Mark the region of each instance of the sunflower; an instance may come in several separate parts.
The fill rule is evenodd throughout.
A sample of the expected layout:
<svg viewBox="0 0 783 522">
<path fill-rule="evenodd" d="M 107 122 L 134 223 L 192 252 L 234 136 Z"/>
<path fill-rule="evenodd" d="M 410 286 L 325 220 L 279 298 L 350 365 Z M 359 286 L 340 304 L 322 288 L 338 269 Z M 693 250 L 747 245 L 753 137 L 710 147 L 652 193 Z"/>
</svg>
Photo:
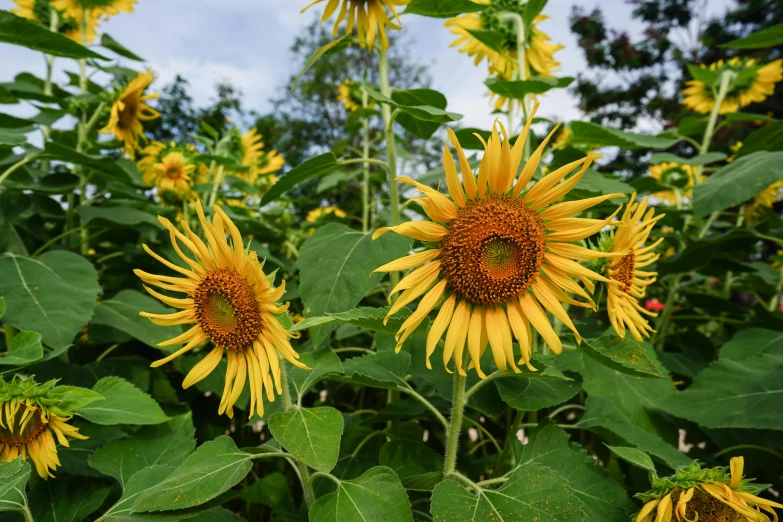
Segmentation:
<svg viewBox="0 0 783 522">
<path fill-rule="evenodd" d="M 743 479 L 744 457 L 735 457 L 730 460 L 730 467 L 717 467 L 710 469 L 702 469 L 697 461 L 688 466 L 679 469 L 670 477 L 654 478 L 651 491 L 636 496 L 646 503 L 636 517 L 635 522 L 670 522 L 675 516 L 678 521 L 706 521 L 714 520 L 744 522 L 765 522 L 779 520 L 773 508 L 783 508 L 783 504 L 766 500 L 756 496 L 762 488 L 754 484 L 752 479 Z"/>
<path fill-rule="evenodd" d="M 762 66 L 758 65 L 756 59 L 741 59 L 736 57 L 726 62 L 720 60 L 708 66 L 700 65 L 701 69 L 705 69 L 715 73 L 715 80 L 712 85 L 697 79 L 686 82 L 686 87 L 683 91 L 684 98 L 683 103 L 686 107 L 702 114 L 709 114 L 715 102 L 722 73 L 726 71 L 732 71 L 735 75 L 731 82 L 726 96 L 719 108 L 718 113 L 723 114 L 735 112 L 741 108 L 756 102 L 761 102 L 774 93 L 775 84 L 783 79 L 783 59 L 779 59 Z"/>
<path fill-rule="evenodd" d="M 399 24 L 400 20 L 396 11 L 396 7 L 408 5 L 411 0 L 329 0 L 321 20 L 322 23 L 331 17 L 339 6 L 339 11 L 334 26 L 333 33 L 335 37 L 338 33 L 340 24 L 347 18 L 346 34 L 350 34 L 356 25 L 359 40 L 365 41 L 369 50 L 373 47 L 376 35 L 380 35 L 381 43 L 384 48 L 388 48 L 389 44 L 386 31 L 386 27 L 396 30 L 401 30 L 401 25 L 393 24 L 386 10 L 388 8 L 392 16 Z M 316 0 L 301 10 L 302 13 L 311 7 L 327 0 Z"/>
<path fill-rule="evenodd" d="M 663 238 L 648 246 L 644 246 L 655 223 L 665 215 L 654 216 L 654 208 L 648 208 L 647 196 L 637 203 L 635 192 L 623 213 L 616 233 L 608 237 L 607 252 L 622 254 L 608 261 L 604 274 L 611 279 L 620 283 L 619 285 L 607 285 L 607 305 L 610 322 L 619 336 L 625 339 L 626 327 L 637 341 L 642 341 L 644 337 L 648 337 L 653 330 L 641 314 L 652 316 L 658 315 L 647 310 L 638 304 L 638 300 L 645 296 L 646 288 L 656 280 L 657 273 L 639 270 L 654 263 L 660 256 L 652 251 L 662 242 Z"/>
<path fill-rule="evenodd" d="M 620 255 L 597 252 L 571 243 L 585 239 L 610 223 L 619 210 L 605 219 L 580 219 L 572 216 L 605 200 L 622 196 L 618 193 L 557 204 L 579 181 L 589 166 L 599 155 L 591 153 L 544 176 L 528 189 L 546 147 L 557 127 L 543 141 L 516 177 L 537 104 L 512 148 L 503 124 L 496 123 L 484 152 L 477 180 L 454 133 L 449 130 L 449 137 L 458 154 L 462 172 L 461 183 L 448 144 L 444 148 L 444 169 L 450 198 L 407 177 L 398 178 L 401 182 L 416 186 L 426 196 L 416 199 L 432 221 L 406 222 L 398 226 L 381 228 L 374 233 L 374 239 L 389 231 L 424 242 L 424 250 L 381 266 L 375 271 L 390 272 L 419 267 L 400 281 L 390 295 L 403 291 L 391 307 L 387 318 L 423 295 L 417 309 L 404 321 L 396 335 L 396 351 L 436 306 L 442 302 L 427 339 L 427 362 L 447 329 L 443 359 L 446 366 L 454 356 L 457 370 L 464 375 L 462 362 L 466 339 L 469 354 L 479 376 L 486 377 L 478 363 L 489 342 L 497 369 L 519 371 L 512 349 L 512 333 L 520 344 L 522 362 L 530 368 L 532 328 L 536 330 L 555 353 L 561 353 L 562 344 L 546 316 L 546 310 L 573 331 L 579 343 L 581 338 L 561 303 L 591 308 L 596 305 L 577 280 L 593 291 L 592 279 L 612 284 L 618 283 L 584 267 L 575 261 Z M 581 301 L 568 296 L 566 291 L 585 299 Z M 579 172 L 566 179 L 569 174 L 580 167 Z M 498 126 L 505 139 L 500 139 Z"/>
<path fill-rule="evenodd" d="M 133 12 L 137 0 L 51 0 L 51 4 L 56 8 L 71 17 L 77 20 L 81 20 L 84 15 L 84 10 L 88 9 L 88 16 L 94 16 L 106 20 L 110 17 L 119 14 L 121 10 L 128 13 Z"/>
<path fill-rule="evenodd" d="M 515 0 L 471 0 L 475 3 L 488 6 L 478 13 L 467 13 L 448 20 L 445 24 L 457 38 L 450 47 L 460 47 L 459 51 L 473 58 L 477 66 L 486 58 L 490 74 L 496 74 L 509 81 L 518 69 L 517 60 L 517 37 L 515 28 L 499 19 L 498 14 L 508 12 L 523 15 L 525 4 Z M 552 44 L 549 36 L 535 25 L 549 18 L 545 15 L 539 15 L 533 21 L 526 36 L 525 48 L 526 66 L 525 77 L 529 77 L 532 71 L 536 75 L 549 78 L 553 77 L 553 70 L 560 65 L 554 58 L 554 53 L 565 47 L 559 44 Z M 504 53 L 499 53 L 474 37 L 469 31 L 490 30 L 502 35 L 500 46 Z"/>
<path fill-rule="evenodd" d="M 341 209 L 337 207 L 330 206 L 323 208 L 317 208 L 309 211 L 306 217 L 306 221 L 310 223 L 316 223 L 320 219 L 324 217 L 329 215 L 333 215 L 341 219 L 346 218 L 346 213 Z"/>
<path fill-rule="evenodd" d="M 153 72 L 149 70 L 144 73 L 139 73 L 122 91 L 117 93 L 116 99 L 111 108 L 109 121 L 105 127 L 98 132 L 113 135 L 124 144 L 124 152 L 131 158 L 135 156 L 135 152 L 138 147 L 139 139 L 146 140 L 143 128 L 142 121 L 148 121 L 159 117 L 160 113 L 144 103 L 148 100 L 160 97 L 158 93 L 145 94 L 144 92 L 155 79 Z"/>
<path fill-rule="evenodd" d="M 13 0 L 18 7 L 10 10 L 15 14 L 49 28 L 51 21 L 51 10 L 54 8 L 60 11 L 57 0 L 50 2 L 47 0 Z M 70 39 L 80 43 L 82 42 L 82 33 L 81 26 L 83 14 L 76 18 L 71 16 L 65 12 L 58 12 L 58 23 L 57 31 Z M 88 15 L 86 30 L 86 42 L 93 42 L 97 34 L 97 29 L 99 25 L 99 14 L 91 11 Z"/>
<path fill-rule="evenodd" d="M 49 396 L 56 383 L 54 380 L 42 385 L 36 385 L 32 378 L 23 379 L 17 374 L 9 383 L 0 376 L 0 461 L 8 462 L 20 456 L 24 460 L 29 455 L 35 466 L 37 473 L 44 479 L 54 476 L 52 472 L 60 465 L 57 453 L 56 441 L 69 448 L 67 436 L 83 440 L 88 438 L 78 433 L 78 429 L 66 423 L 71 419 L 71 414 L 58 406 L 60 400 Z"/>
<path fill-rule="evenodd" d="M 760 193 L 746 206 L 745 213 L 745 219 L 750 224 L 754 224 L 758 222 L 764 214 L 766 209 L 770 209 L 779 201 L 783 198 L 783 179 L 770 185 Z"/>
<path fill-rule="evenodd" d="M 269 178 L 269 175 L 282 169 L 285 163 L 283 156 L 279 154 L 277 150 L 264 151 L 263 136 L 257 132 L 256 127 L 241 136 L 237 129 L 232 129 L 235 133 L 232 151 L 246 169 L 241 172 L 232 173 L 236 176 L 255 185 L 262 176 Z M 266 179 L 264 185 L 271 185 L 270 180 Z"/>
<path fill-rule="evenodd" d="M 684 196 L 690 197 L 692 192 L 692 188 L 695 183 L 696 168 L 689 165 L 671 162 L 655 165 L 650 167 L 648 175 L 657 181 L 662 185 L 669 187 L 677 187 Z M 659 199 L 665 204 L 669 206 L 673 206 L 677 204 L 678 198 L 677 190 L 671 189 L 656 192 L 650 195 Z"/>
<path fill-rule="evenodd" d="M 148 186 L 154 186 L 158 188 L 158 196 L 165 202 L 176 205 L 180 204 L 192 193 L 193 179 L 193 174 L 197 167 L 193 146 L 179 146 L 173 141 L 167 146 L 160 142 L 154 142 L 142 150 L 143 157 L 137 164 L 138 170 L 143 173 L 143 181 Z"/>
<path fill-rule="evenodd" d="M 250 386 L 250 417 L 256 410 L 259 416 L 263 415 L 263 392 L 265 387 L 267 400 L 274 401 L 274 388 L 278 395 L 282 393 L 281 370 L 278 354 L 295 366 L 306 369 L 288 340 L 295 336 L 281 325 L 275 317 L 286 312 L 289 303 L 279 306 L 275 304 L 285 292 L 285 280 L 277 289 L 271 285 L 255 253 L 246 250 L 239 230 L 221 208 L 217 206 L 211 223 L 206 219 L 199 200 L 195 200 L 195 207 L 206 238 L 206 243 L 190 229 L 186 221 L 180 222 L 184 233 L 180 231 L 167 219 L 159 216 L 159 221 L 169 230 L 173 248 L 190 269 L 186 269 L 166 260 L 144 245 L 145 251 L 168 267 L 186 277 L 154 275 L 137 269 L 133 272 L 146 283 L 168 290 L 186 293 L 186 298 L 173 298 L 162 294 L 145 285 L 146 290 L 164 303 L 182 310 L 172 314 L 139 313 L 158 325 L 194 325 L 184 333 L 158 345 L 164 347 L 182 344 L 186 345 L 164 358 L 151 364 L 158 367 L 210 340 L 214 346 L 191 370 L 183 381 L 183 388 L 187 388 L 207 377 L 227 354 L 227 369 L 225 385 L 218 412 L 233 417 L 233 408 L 248 379 Z M 180 242 L 193 254 L 195 260 L 181 250 Z M 230 234 L 231 242 L 227 241 L 226 234 Z"/>
</svg>

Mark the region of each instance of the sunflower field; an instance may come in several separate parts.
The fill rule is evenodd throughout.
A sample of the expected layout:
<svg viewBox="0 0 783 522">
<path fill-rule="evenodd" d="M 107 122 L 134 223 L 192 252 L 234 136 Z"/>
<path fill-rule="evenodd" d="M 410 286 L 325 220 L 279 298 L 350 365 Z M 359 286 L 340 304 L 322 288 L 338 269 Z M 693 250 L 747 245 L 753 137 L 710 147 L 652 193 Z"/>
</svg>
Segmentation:
<svg viewBox="0 0 783 522">
<path fill-rule="evenodd" d="M 293 47 L 299 64 L 273 117 L 259 117 L 254 125 L 228 117 L 241 107 L 236 91 L 223 85 L 214 106 L 195 114 L 181 78 L 164 88 L 130 42 L 117 42 L 102 27 L 112 17 L 133 17 L 142 0 L 6 0 L 0 11 L 0 53 L 23 46 L 32 57 L 25 70 L 0 70 L 0 496 L 0 521 L 583 522 L 773 522 L 783 510 L 783 20 L 777 2 L 738 0 L 738 9 L 700 34 L 699 52 L 685 53 L 672 44 L 670 29 L 691 23 L 700 1 L 634 0 L 635 14 L 651 26 L 638 42 L 607 29 L 599 10 L 566 15 L 545 0 L 320 0 L 295 6 L 315 21 Z M 489 98 L 472 100 L 494 116 L 490 129 L 463 126 L 459 104 L 433 89 L 400 40 L 410 19 L 433 17 L 466 62 L 465 74 L 484 78 Z M 586 75 L 564 76 L 557 56 L 565 48 L 540 27 L 571 24 L 592 72 L 634 79 L 608 89 Z M 584 118 L 561 122 L 545 117 L 561 89 L 579 97 Z M 643 132 L 642 116 L 663 120 L 660 132 Z"/>
</svg>

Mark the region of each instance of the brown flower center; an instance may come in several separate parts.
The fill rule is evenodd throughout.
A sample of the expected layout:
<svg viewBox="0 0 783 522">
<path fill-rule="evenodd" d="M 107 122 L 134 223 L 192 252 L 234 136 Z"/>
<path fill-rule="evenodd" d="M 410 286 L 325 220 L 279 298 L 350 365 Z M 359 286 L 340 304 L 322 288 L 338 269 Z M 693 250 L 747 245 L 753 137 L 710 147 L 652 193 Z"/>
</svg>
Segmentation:
<svg viewBox="0 0 783 522">
<path fill-rule="evenodd" d="M 613 279 L 622 283 L 621 291 L 627 293 L 632 285 L 635 271 L 636 261 L 636 255 L 633 249 L 630 253 L 623 257 L 612 267 L 615 272 L 611 277 Z"/>
<path fill-rule="evenodd" d="M 122 99 L 125 107 L 119 111 L 118 120 L 118 128 L 129 131 L 137 120 L 139 108 L 138 96 L 132 95 Z"/>
<path fill-rule="evenodd" d="M 744 522 L 746 519 L 730 507 L 716 499 L 707 493 L 696 488 L 692 499 L 687 503 L 686 510 L 686 518 L 689 520 L 696 520 L 696 514 L 699 522 Z M 682 490 L 672 492 L 672 504 L 676 506 Z"/>
<path fill-rule="evenodd" d="M 450 225 L 448 234 L 442 243 L 441 269 L 451 289 L 459 296 L 474 304 L 493 306 L 507 301 L 519 295 L 533 283 L 542 265 L 546 246 L 545 228 L 538 214 L 517 198 L 506 195 L 494 195 L 470 200 L 465 208 L 460 209 L 458 216 Z"/>
<path fill-rule="evenodd" d="M 39 407 L 33 414 L 33 418 L 28 421 L 24 428 L 20 431 L 19 429 L 21 417 L 21 411 L 17 412 L 16 421 L 13 430 L 8 429 L 8 421 L 4 422 L 5 426 L 0 426 L 0 443 L 12 446 L 22 446 L 34 440 L 46 429 L 47 425 L 43 420 L 42 411 Z"/>
<path fill-rule="evenodd" d="M 165 176 L 171 179 L 178 179 L 180 176 L 180 171 L 179 167 L 175 166 L 173 167 L 168 167 L 165 172 Z"/>
<path fill-rule="evenodd" d="M 241 351 L 250 346 L 258 337 L 262 327 L 260 313 L 253 289 L 238 272 L 219 268 L 207 272 L 195 292 L 195 304 L 198 323 L 202 329 L 211 339 L 214 344 L 232 350 Z"/>
</svg>

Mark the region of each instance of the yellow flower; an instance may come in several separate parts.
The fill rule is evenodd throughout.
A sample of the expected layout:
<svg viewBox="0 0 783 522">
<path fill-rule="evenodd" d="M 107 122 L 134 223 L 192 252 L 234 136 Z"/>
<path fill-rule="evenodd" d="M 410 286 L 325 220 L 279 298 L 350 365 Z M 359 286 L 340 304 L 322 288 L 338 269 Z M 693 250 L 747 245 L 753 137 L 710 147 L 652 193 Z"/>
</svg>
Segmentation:
<svg viewBox="0 0 783 522">
<path fill-rule="evenodd" d="M 286 312 L 289 304 L 279 306 L 275 304 L 285 292 L 285 281 L 277 289 L 271 285 L 254 251 L 247 253 L 239 230 L 221 208 L 216 206 L 211 224 L 205 217 L 200 202 L 196 200 L 195 207 L 206 238 L 206 243 L 182 221 L 183 234 L 166 218 L 159 217 L 160 222 L 170 231 L 173 248 L 190 269 L 186 269 L 168 261 L 143 244 L 145 251 L 169 268 L 185 277 L 175 277 L 150 274 L 137 269 L 133 272 L 146 283 L 163 289 L 187 294 L 186 298 L 173 298 L 162 294 L 145 285 L 146 290 L 164 303 L 182 310 L 172 314 L 139 313 L 159 325 L 194 325 L 184 333 L 158 345 L 164 347 L 185 344 L 181 349 L 151 364 L 156 368 L 210 340 L 215 347 L 194 366 L 183 381 L 183 388 L 187 388 L 205 378 L 219 365 L 225 351 L 228 361 L 225 385 L 218 412 L 233 417 L 233 407 L 248 380 L 250 389 L 250 417 L 256 410 L 259 416 L 263 415 L 263 390 L 270 402 L 282 392 L 279 354 L 298 368 L 306 368 L 288 340 L 295 335 L 283 328 L 275 317 Z M 188 249 L 195 259 L 181 250 L 180 243 Z M 226 239 L 227 233 L 231 238 L 231 244 Z"/>
<path fill-rule="evenodd" d="M 89 16 L 95 16 L 106 20 L 110 17 L 116 15 L 121 11 L 130 13 L 134 10 L 134 6 L 137 0 L 51 0 L 51 4 L 57 9 L 64 12 L 68 16 L 76 20 L 81 20 L 84 15 L 85 8 L 89 10 Z"/>
<path fill-rule="evenodd" d="M 143 181 L 148 186 L 154 186 L 158 188 L 158 195 L 163 201 L 174 204 L 179 204 L 191 194 L 193 183 L 192 175 L 198 166 L 194 159 L 195 154 L 191 148 L 178 146 L 173 142 L 168 146 L 158 142 L 154 142 L 142 150 L 143 157 L 137 164 L 137 168 L 143 175 Z"/>
<path fill-rule="evenodd" d="M 71 414 L 56 405 L 61 401 L 47 396 L 56 381 L 51 381 L 43 385 L 36 385 L 31 378 L 23 379 L 17 374 L 9 384 L 0 376 L 0 461 L 8 462 L 18 457 L 25 459 L 29 455 L 40 477 L 46 479 L 54 476 L 52 472 L 60 465 L 57 452 L 57 443 L 69 448 L 67 437 L 72 437 L 84 440 L 86 436 L 79 434 L 78 429 L 66 423 L 71 419 Z"/>
<path fill-rule="evenodd" d="M 739 141 L 730 146 L 730 150 L 733 154 L 727 158 L 725 162 L 729 163 L 733 162 L 736 157 L 737 152 L 740 150 L 743 144 L 741 141 Z"/>
<path fill-rule="evenodd" d="M 670 162 L 651 166 L 649 170 L 649 176 L 665 186 L 676 186 L 683 196 L 690 197 L 692 192 L 692 188 L 695 183 L 696 168 L 692 166 Z M 650 195 L 659 199 L 666 205 L 673 206 L 677 204 L 678 196 L 676 191 L 672 189 L 656 192 Z"/>
<path fill-rule="evenodd" d="M 384 48 L 388 48 L 389 44 L 386 31 L 386 27 L 399 31 L 402 27 L 393 23 L 386 10 L 388 8 L 393 18 L 400 22 L 397 12 L 395 7 L 408 5 L 410 0 L 316 0 L 301 10 L 302 13 L 314 5 L 328 1 L 321 22 L 325 22 L 339 9 L 333 31 L 335 37 L 338 33 L 340 24 L 347 18 L 346 34 L 351 34 L 355 25 L 360 40 L 365 42 L 369 50 L 373 47 L 376 35 L 380 35 L 381 43 Z"/>
<path fill-rule="evenodd" d="M 730 86 L 727 94 L 718 110 L 719 114 L 731 113 L 755 102 L 761 102 L 774 93 L 775 84 L 783 79 L 783 59 L 779 59 L 762 66 L 757 65 L 756 59 L 741 59 L 736 57 L 726 62 L 720 60 L 708 66 L 701 65 L 701 69 L 708 69 L 717 73 L 714 85 L 709 85 L 702 81 L 696 79 L 686 82 L 686 87 L 683 91 L 684 98 L 683 103 L 686 107 L 700 113 L 707 114 L 711 111 L 716 99 L 721 74 L 728 70 L 733 71 L 736 75 Z"/>
<path fill-rule="evenodd" d="M 319 219 L 328 215 L 333 215 L 341 219 L 346 218 L 346 213 L 342 209 L 332 206 L 322 208 L 317 208 L 309 211 L 306 217 L 306 221 L 310 223 L 316 223 Z"/>
<path fill-rule="evenodd" d="M 405 176 L 397 180 L 417 187 L 425 196 L 414 200 L 422 206 L 431 220 L 411 222 L 376 230 L 374 239 L 389 231 L 424 242 L 424 250 L 381 266 L 375 271 L 390 272 L 418 268 L 401 280 L 390 295 L 403 291 L 391 307 L 389 317 L 421 296 L 419 306 L 403 323 L 396 335 L 397 350 L 438 304 L 443 301 L 427 337 L 427 364 L 442 336 L 446 333 L 443 361 L 447 366 L 453 356 L 458 371 L 464 375 L 463 354 L 466 342 L 472 364 L 481 378 L 486 377 L 478 363 L 489 342 L 497 369 L 519 371 L 512 347 L 512 333 L 520 344 L 522 362 L 530 367 L 532 329 L 536 330 L 555 353 L 561 353 L 562 343 L 546 315 L 547 311 L 573 331 L 579 343 L 581 338 L 561 303 L 591 308 L 595 303 L 577 281 L 581 282 L 592 292 L 594 288 L 593 280 L 619 284 L 580 265 L 577 261 L 613 256 L 572 244 L 590 236 L 609 224 L 620 209 L 606 219 L 584 219 L 570 217 L 609 198 L 621 197 L 618 193 L 557 204 L 579 181 L 589 166 L 599 155 L 591 153 L 544 176 L 527 190 L 546 147 L 558 126 L 544 139 L 517 176 L 536 105 L 523 131 L 512 147 L 504 127 L 497 122 L 485 148 L 477 180 L 454 133 L 449 129 L 449 137 L 458 154 L 462 173 L 461 182 L 448 146 L 444 147 L 444 169 L 450 198 Z M 585 300 L 580 302 L 565 293 L 572 293 Z M 566 179 L 578 167 L 580 171 Z M 498 126 L 505 139 L 500 139 Z"/>
<path fill-rule="evenodd" d="M 475 65 L 479 65 L 486 57 L 490 74 L 497 74 L 507 80 L 512 79 L 514 72 L 518 70 L 517 59 L 517 37 L 515 29 L 506 22 L 501 22 L 497 16 L 503 12 L 512 12 L 522 16 L 526 4 L 513 0 L 472 0 L 476 3 L 488 6 L 479 13 L 467 13 L 448 20 L 445 24 L 458 37 L 450 47 L 460 47 L 459 51 L 474 58 Z M 535 18 L 525 42 L 526 67 L 525 76 L 529 77 L 532 70 L 537 76 L 552 77 L 553 70 L 560 65 L 554 58 L 554 53 L 565 47 L 559 44 L 552 44 L 549 36 L 535 26 L 549 17 L 545 15 L 540 15 Z M 491 30 L 504 36 L 501 42 L 502 54 L 489 47 L 470 34 L 469 30 Z"/>
<path fill-rule="evenodd" d="M 58 26 L 57 31 L 67 37 L 79 43 L 82 42 L 81 24 L 83 19 L 83 11 L 80 12 L 78 17 L 74 17 L 63 11 L 57 0 L 50 2 L 46 0 L 13 0 L 18 7 L 10 10 L 15 14 L 49 28 L 51 20 L 51 7 L 58 9 Z M 86 42 L 93 42 L 97 34 L 97 29 L 99 25 L 99 16 L 97 12 L 89 11 L 86 30 Z"/>
<path fill-rule="evenodd" d="M 349 111 L 354 111 L 362 106 L 360 104 L 353 100 L 351 94 L 351 86 L 354 82 L 350 79 L 346 79 L 338 88 L 338 95 L 336 99 L 343 102 L 345 109 Z"/>
<path fill-rule="evenodd" d="M 754 224 L 758 222 L 764 214 L 766 209 L 770 209 L 779 201 L 783 198 L 783 179 L 770 185 L 759 194 L 746 206 L 745 213 L 745 219 L 750 224 Z"/>
<path fill-rule="evenodd" d="M 730 462 L 729 470 L 723 467 L 702 470 L 697 462 L 677 470 L 673 476 L 654 479 L 652 491 L 637 495 L 646 503 L 636 517 L 634 522 L 670 522 L 675 516 L 678 522 L 714 521 L 777 522 L 778 518 L 773 508 L 783 508 L 783 504 L 762 499 L 756 495 L 761 488 L 752 483 L 753 479 L 743 479 L 744 457 L 733 457 Z"/>
<path fill-rule="evenodd" d="M 257 132 L 256 127 L 241 136 L 239 140 L 238 147 L 238 155 L 243 166 L 248 167 L 245 171 L 233 174 L 238 177 L 247 181 L 252 184 L 256 184 L 260 176 L 267 176 L 282 169 L 285 163 L 284 158 L 275 150 L 264 152 L 264 147 L 263 136 Z M 272 183 L 267 183 L 271 186 Z"/>
<path fill-rule="evenodd" d="M 144 92 L 155 79 L 153 72 L 149 70 L 140 74 L 134 79 L 119 93 L 111 108 L 109 121 L 105 127 L 98 132 L 112 135 L 124 144 L 124 153 L 133 158 L 140 139 L 145 140 L 142 121 L 148 121 L 160 117 L 159 113 L 144 102 L 159 97 L 158 93 L 145 94 Z"/>
<path fill-rule="evenodd" d="M 648 246 L 644 246 L 651 231 L 657 221 L 664 217 L 664 213 L 654 217 L 654 209 L 648 207 L 647 197 L 636 203 L 634 192 L 622 216 L 612 242 L 610 252 L 620 254 L 609 262 L 606 269 L 606 275 L 613 280 L 618 281 L 620 285 L 607 285 L 607 305 L 610 322 L 619 336 L 625 339 L 626 327 L 637 341 L 642 341 L 644 337 L 648 337 L 653 330 L 641 314 L 652 316 L 658 315 L 645 309 L 637 303 L 645 296 L 646 288 L 656 280 L 657 273 L 639 270 L 656 262 L 659 256 L 652 251 L 662 242 L 663 238 Z"/>
</svg>

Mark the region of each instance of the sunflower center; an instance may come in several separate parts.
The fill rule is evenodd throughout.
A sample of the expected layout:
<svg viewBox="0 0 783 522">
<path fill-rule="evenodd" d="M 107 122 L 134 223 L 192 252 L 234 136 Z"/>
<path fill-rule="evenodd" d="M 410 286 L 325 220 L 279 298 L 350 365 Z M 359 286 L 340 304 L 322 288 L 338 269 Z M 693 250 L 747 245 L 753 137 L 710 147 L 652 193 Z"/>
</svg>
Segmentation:
<svg viewBox="0 0 783 522">
<path fill-rule="evenodd" d="M 33 415 L 33 418 L 29 420 L 23 429 L 19 431 L 19 423 L 21 416 L 18 412 L 13 431 L 7 428 L 8 422 L 4 423 L 6 426 L 0 426 L 0 443 L 12 446 L 22 446 L 34 440 L 46 429 L 47 425 L 43 420 L 42 411 L 39 407 Z"/>
<path fill-rule="evenodd" d="M 196 290 L 194 298 L 198 323 L 214 344 L 225 348 L 241 351 L 250 346 L 258 337 L 262 327 L 260 312 L 253 288 L 247 282 L 238 272 L 219 267 L 207 272 Z"/>
<path fill-rule="evenodd" d="M 124 107 L 123 109 L 119 111 L 119 120 L 117 125 L 120 129 L 129 130 L 132 128 L 138 117 L 138 100 L 136 96 L 130 96 L 123 99 Z"/>
<path fill-rule="evenodd" d="M 691 520 L 696 520 L 696 514 L 699 522 L 742 522 L 746 520 L 745 517 L 736 512 L 732 508 L 716 499 L 710 495 L 696 488 L 693 496 L 686 506 L 686 519 Z M 679 490 L 672 493 L 672 502 L 675 507 L 683 490 Z"/>
<path fill-rule="evenodd" d="M 613 267 L 615 273 L 610 277 L 622 283 L 621 291 L 626 293 L 629 291 L 633 281 L 636 264 L 636 253 L 632 250 L 631 252 L 620 259 Z"/>
<path fill-rule="evenodd" d="M 493 194 L 482 198 L 470 200 L 450 225 L 448 233 L 441 246 L 441 269 L 450 287 L 456 294 L 474 304 L 492 306 L 508 301 L 525 291 L 535 279 L 543 262 L 546 245 L 545 229 L 539 216 L 519 199 L 506 195 Z"/>
<path fill-rule="evenodd" d="M 180 177 L 180 171 L 179 167 L 175 166 L 171 166 L 173 167 L 168 167 L 165 172 L 165 176 L 171 179 L 176 179 Z"/>
</svg>

